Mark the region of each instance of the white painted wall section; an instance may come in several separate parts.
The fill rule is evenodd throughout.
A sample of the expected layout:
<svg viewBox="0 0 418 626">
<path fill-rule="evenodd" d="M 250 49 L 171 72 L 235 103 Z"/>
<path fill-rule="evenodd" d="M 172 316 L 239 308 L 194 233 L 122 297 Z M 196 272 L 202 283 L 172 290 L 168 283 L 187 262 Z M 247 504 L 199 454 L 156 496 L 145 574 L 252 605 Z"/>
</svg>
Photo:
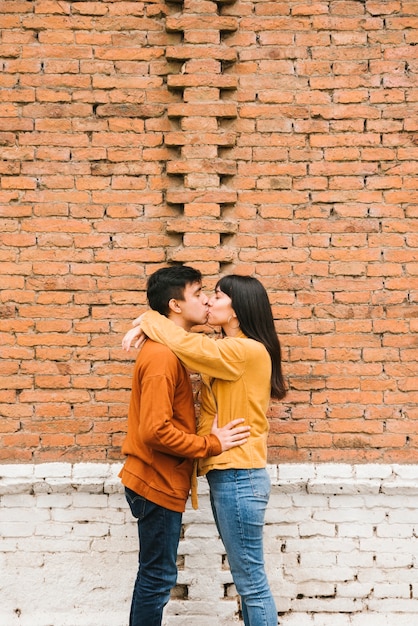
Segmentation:
<svg viewBox="0 0 418 626">
<path fill-rule="evenodd" d="M 268 467 L 272 480 L 272 493 L 266 517 L 265 536 L 265 559 L 282 626 L 418 626 L 418 465 L 289 464 Z M 0 626 L 127 626 L 132 588 L 137 566 L 137 529 L 124 497 L 118 475 L 120 464 L 80 464 L 52 463 L 36 465 L 0 465 Z M 206 479 L 199 479 L 199 511 L 188 508 L 183 518 L 184 534 L 180 544 L 178 585 L 165 612 L 164 626 L 235 626 L 241 624 L 238 602 L 222 544 L 217 534 L 210 508 Z"/>
</svg>

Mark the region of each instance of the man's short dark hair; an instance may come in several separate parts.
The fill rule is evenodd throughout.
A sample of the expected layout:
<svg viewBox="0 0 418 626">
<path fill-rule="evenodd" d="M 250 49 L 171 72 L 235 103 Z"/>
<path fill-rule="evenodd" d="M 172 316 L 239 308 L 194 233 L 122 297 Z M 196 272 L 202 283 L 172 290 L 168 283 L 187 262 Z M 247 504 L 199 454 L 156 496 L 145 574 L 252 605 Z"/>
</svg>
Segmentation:
<svg viewBox="0 0 418 626">
<path fill-rule="evenodd" d="M 187 285 L 195 283 L 201 283 L 202 279 L 201 272 L 189 266 L 181 265 L 160 268 L 149 277 L 147 285 L 147 297 L 150 308 L 157 311 L 163 315 L 168 316 L 169 310 L 169 301 L 173 298 L 180 300 L 184 300 L 184 291 Z"/>
</svg>

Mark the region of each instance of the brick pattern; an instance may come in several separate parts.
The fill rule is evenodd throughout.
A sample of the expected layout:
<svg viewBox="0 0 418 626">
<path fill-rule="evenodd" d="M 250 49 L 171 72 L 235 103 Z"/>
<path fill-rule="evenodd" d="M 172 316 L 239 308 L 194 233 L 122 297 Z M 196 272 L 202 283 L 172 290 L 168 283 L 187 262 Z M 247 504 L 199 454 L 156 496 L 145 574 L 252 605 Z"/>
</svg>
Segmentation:
<svg viewBox="0 0 418 626">
<path fill-rule="evenodd" d="M 20 462 L 120 460 L 133 359 L 120 350 L 120 337 L 144 304 L 146 276 L 165 263 L 188 262 L 203 270 L 209 290 L 221 271 L 256 274 L 268 288 L 284 351 L 285 371 L 290 391 L 285 401 L 271 405 L 270 462 L 415 462 L 417 446 L 418 388 L 417 329 L 417 73 L 418 3 L 414 0 L 326 0 L 314 2 L 267 0 L 102 1 L 7 0 L 0 2 L 2 72 L 0 86 L 0 461 Z"/>
<path fill-rule="evenodd" d="M 416 563 L 418 492 L 418 467 L 414 465 L 290 464 L 270 467 L 273 489 L 265 524 L 265 553 L 267 570 L 277 604 L 280 626 L 413 626 L 418 614 L 418 577 Z M 76 623 L 85 626 L 124 626 L 126 622 L 137 563 L 137 542 L 136 527 L 123 496 L 117 474 L 118 464 L 54 464 L 3 465 L 0 469 L 0 499 L 2 510 L 0 525 L 0 559 L 2 564 L 0 622 L 9 626 L 70 626 Z M 222 545 L 217 534 L 210 508 L 206 481 L 200 481 L 200 511 L 187 510 L 183 518 L 184 530 L 179 549 L 179 578 L 164 619 L 164 626 L 231 626 L 244 623 L 239 619 L 239 605 Z"/>
<path fill-rule="evenodd" d="M 166 26 L 168 32 L 181 32 L 181 44 L 166 49 L 167 58 L 181 63 L 179 71 L 167 77 L 167 88 L 181 92 L 182 102 L 168 105 L 167 116 L 177 127 L 165 135 L 165 142 L 176 150 L 175 158 L 167 162 L 167 173 L 180 179 L 180 185 L 167 189 L 167 203 L 180 206 L 181 216 L 167 223 L 167 230 L 178 234 L 182 237 L 180 246 L 168 252 L 168 260 L 194 264 L 197 258 L 205 262 L 202 271 L 211 274 L 219 272 L 225 263 L 230 263 L 235 257 L 235 250 L 223 244 L 223 237 L 233 235 L 237 231 L 236 219 L 223 219 L 223 208 L 227 205 L 231 213 L 237 198 L 236 189 L 230 189 L 222 182 L 238 174 L 236 159 L 223 158 L 222 151 L 235 145 L 237 133 L 224 127 L 237 117 L 237 103 L 225 98 L 237 89 L 238 78 L 224 71 L 225 66 L 232 66 L 237 61 L 237 52 L 223 41 L 226 37 L 238 29 L 238 20 L 234 17 L 220 15 L 220 11 L 226 2 L 201 2 L 191 1 L 182 3 L 182 15 L 167 19 Z"/>
</svg>

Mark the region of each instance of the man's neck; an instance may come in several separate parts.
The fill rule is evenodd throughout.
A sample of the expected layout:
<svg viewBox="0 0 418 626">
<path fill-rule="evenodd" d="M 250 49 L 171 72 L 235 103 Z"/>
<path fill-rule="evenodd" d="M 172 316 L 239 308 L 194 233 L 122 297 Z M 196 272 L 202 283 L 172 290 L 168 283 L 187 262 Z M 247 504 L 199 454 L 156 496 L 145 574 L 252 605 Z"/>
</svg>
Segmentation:
<svg viewBox="0 0 418 626">
<path fill-rule="evenodd" d="M 187 331 L 190 331 L 194 324 L 192 324 L 187 320 L 184 319 L 181 315 L 169 314 L 168 317 L 173 323 Z"/>
</svg>

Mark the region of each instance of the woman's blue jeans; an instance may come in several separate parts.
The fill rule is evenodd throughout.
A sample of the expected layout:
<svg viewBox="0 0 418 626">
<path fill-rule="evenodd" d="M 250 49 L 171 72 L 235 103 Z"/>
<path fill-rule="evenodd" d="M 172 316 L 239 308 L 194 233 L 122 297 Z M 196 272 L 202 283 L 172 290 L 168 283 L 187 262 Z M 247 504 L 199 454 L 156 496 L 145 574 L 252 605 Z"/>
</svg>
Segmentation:
<svg viewBox="0 0 418 626">
<path fill-rule="evenodd" d="M 265 512 L 271 490 L 270 479 L 265 469 L 229 469 L 227 470 L 211 470 L 207 475 L 210 491 L 211 504 L 218 531 L 225 547 L 235 586 L 241 598 L 243 618 L 245 626 L 277 626 L 278 620 L 277 611 L 265 572 L 263 546 L 263 532 Z"/>
<path fill-rule="evenodd" d="M 133 515 L 138 519 L 139 551 L 139 566 L 132 599 L 129 626 L 161 626 L 163 610 L 170 597 L 170 592 L 177 579 L 177 568 L 176 561 L 182 521 L 182 514 L 170 510 L 151 502 L 125 487 L 125 495 Z"/>
</svg>

